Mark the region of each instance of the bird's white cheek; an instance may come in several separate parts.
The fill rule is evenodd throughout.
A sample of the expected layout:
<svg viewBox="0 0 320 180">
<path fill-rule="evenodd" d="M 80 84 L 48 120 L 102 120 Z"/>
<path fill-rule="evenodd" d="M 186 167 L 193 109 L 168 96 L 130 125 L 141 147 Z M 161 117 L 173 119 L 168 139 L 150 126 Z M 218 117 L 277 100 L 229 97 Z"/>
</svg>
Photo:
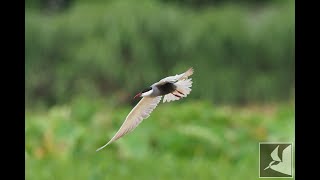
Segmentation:
<svg viewBox="0 0 320 180">
<path fill-rule="evenodd" d="M 141 97 L 150 96 L 152 94 L 153 90 L 152 89 L 148 91 L 141 94 Z"/>
</svg>

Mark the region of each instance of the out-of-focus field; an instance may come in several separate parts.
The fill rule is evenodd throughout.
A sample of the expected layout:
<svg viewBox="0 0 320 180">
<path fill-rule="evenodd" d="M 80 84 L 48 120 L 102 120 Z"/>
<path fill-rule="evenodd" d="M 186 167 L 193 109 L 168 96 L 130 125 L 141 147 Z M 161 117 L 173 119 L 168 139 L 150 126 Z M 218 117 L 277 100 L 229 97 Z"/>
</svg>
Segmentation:
<svg viewBox="0 0 320 180">
<path fill-rule="evenodd" d="M 255 105 L 243 107 L 217 107 L 209 103 L 185 99 L 179 102 L 160 104 L 148 119 L 144 120 L 133 132 L 98 152 L 95 151 L 110 139 L 118 129 L 132 107 L 115 106 L 100 100 L 89 100 L 79 99 L 64 106 L 55 106 L 47 110 L 32 111 L 26 109 L 26 179 L 80 179 L 195 179 L 259 179 L 259 142 L 268 141 L 268 142 L 277 141 L 294 142 L 294 124 L 295 118 L 293 102 L 262 105 Z"/>
</svg>

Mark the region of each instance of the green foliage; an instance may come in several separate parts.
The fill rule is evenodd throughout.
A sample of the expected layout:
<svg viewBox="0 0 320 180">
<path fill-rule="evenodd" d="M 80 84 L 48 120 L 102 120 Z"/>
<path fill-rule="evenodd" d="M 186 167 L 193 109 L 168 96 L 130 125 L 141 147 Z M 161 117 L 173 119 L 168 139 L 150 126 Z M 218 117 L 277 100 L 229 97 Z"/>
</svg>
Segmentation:
<svg viewBox="0 0 320 180">
<path fill-rule="evenodd" d="M 282 3 L 288 1 L 293 1 L 291 0 L 154 0 L 154 1 L 170 3 L 176 3 L 177 5 L 190 7 L 191 8 L 196 8 L 208 6 L 214 6 L 229 3 L 238 3 L 246 5 L 255 5 L 255 6 L 263 4 L 272 3 Z M 34 9 L 51 11 L 64 10 L 69 7 L 80 2 L 87 2 L 84 0 L 26 0 L 26 7 L 29 8 Z M 102 3 L 114 1 L 115 0 L 90 0 L 91 3 Z"/>
<path fill-rule="evenodd" d="M 121 102 L 128 101 L 134 93 L 166 76 L 184 72 L 190 65 L 195 68 L 193 93 L 189 98 L 208 99 L 216 103 L 244 103 L 250 101 L 267 101 L 288 99 L 294 86 L 294 1 L 286 1 L 286 3 L 273 3 L 258 9 L 230 4 L 217 7 L 213 6 L 199 10 L 195 10 L 156 1 L 143 1 L 139 3 L 122 0 L 88 4 L 80 1 L 64 11 L 51 16 L 30 10 L 26 10 L 26 100 L 27 106 L 33 106 L 38 103 L 49 105 L 70 101 L 73 97 L 84 96 L 93 98 L 104 97 L 109 97 Z"/>
<path fill-rule="evenodd" d="M 35 112 L 26 110 L 26 179 L 33 179 L 164 179 L 258 179 L 258 164 L 259 142 L 268 141 L 285 141 L 294 142 L 294 123 L 295 117 L 293 104 L 257 106 L 239 108 L 231 107 L 214 107 L 209 103 L 198 102 L 168 103 L 162 104 L 132 132 L 98 152 L 94 151 L 108 141 L 118 129 L 132 107 L 123 107 L 109 106 L 100 101 L 74 100 L 69 106 L 55 106 L 46 111 Z"/>
</svg>

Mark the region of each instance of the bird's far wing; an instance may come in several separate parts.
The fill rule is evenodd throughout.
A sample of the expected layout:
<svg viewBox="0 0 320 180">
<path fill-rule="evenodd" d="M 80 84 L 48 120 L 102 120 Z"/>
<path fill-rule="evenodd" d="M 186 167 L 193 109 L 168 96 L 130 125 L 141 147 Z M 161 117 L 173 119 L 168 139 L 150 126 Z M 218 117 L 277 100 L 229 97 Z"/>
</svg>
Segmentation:
<svg viewBox="0 0 320 180">
<path fill-rule="evenodd" d="M 127 134 L 136 128 L 142 121 L 144 119 L 148 118 L 153 110 L 154 110 L 160 101 L 162 96 L 159 96 L 155 97 L 143 97 L 139 102 L 131 111 L 126 118 L 124 122 L 118 131 L 110 141 L 106 144 L 97 150 L 98 151 L 105 147 L 109 144 Z"/>
<path fill-rule="evenodd" d="M 174 83 L 178 81 L 179 80 L 185 79 L 192 75 L 194 71 L 192 67 L 190 68 L 185 72 L 181 74 L 178 75 L 178 74 L 174 76 L 170 76 L 162 79 L 158 82 L 153 84 L 154 85 L 161 85 L 169 82 L 170 83 Z"/>
<path fill-rule="evenodd" d="M 292 156 L 291 152 L 292 154 L 291 146 L 293 145 L 290 145 L 288 146 L 283 150 L 282 155 L 282 162 L 285 162 L 291 165 L 291 157 L 292 159 L 291 155 Z"/>
<path fill-rule="evenodd" d="M 278 155 L 278 152 L 279 144 L 273 151 L 271 154 L 271 158 L 275 161 L 279 161 L 280 163 L 281 160 Z"/>
</svg>

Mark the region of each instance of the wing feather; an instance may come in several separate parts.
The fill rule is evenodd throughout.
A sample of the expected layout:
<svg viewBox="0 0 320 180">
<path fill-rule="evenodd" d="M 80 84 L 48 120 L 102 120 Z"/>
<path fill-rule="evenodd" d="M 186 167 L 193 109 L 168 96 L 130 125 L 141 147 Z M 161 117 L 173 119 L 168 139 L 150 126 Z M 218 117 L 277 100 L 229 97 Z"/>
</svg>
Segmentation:
<svg viewBox="0 0 320 180">
<path fill-rule="evenodd" d="M 160 101 L 162 96 L 159 96 L 155 97 L 143 97 L 139 102 L 131 111 L 126 118 L 126 119 L 118 131 L 110 141 L 106 144 L 98 149 L 96 150 L 98 151 L 102 149 L 114 141 L 118 139 L 127 134 L 136 128 L 142 121 L 144 119 L 148 118 L 153 110 L 154 110 Z"/>
<path fill-rule="evenodd" d="M 186 79 L 193 74 L 194 70 L 192 67 L 190 68 L 185 72 L 181 74 L 178 75 L 178 74 L 174 76 L 170 76 L 162 79 L 158 82 L 153 84 L 154 85 L 161 85 L 169 82 L 170 83 L 174 83 L 178 81 L 179 80 Z"/>
</svg>

